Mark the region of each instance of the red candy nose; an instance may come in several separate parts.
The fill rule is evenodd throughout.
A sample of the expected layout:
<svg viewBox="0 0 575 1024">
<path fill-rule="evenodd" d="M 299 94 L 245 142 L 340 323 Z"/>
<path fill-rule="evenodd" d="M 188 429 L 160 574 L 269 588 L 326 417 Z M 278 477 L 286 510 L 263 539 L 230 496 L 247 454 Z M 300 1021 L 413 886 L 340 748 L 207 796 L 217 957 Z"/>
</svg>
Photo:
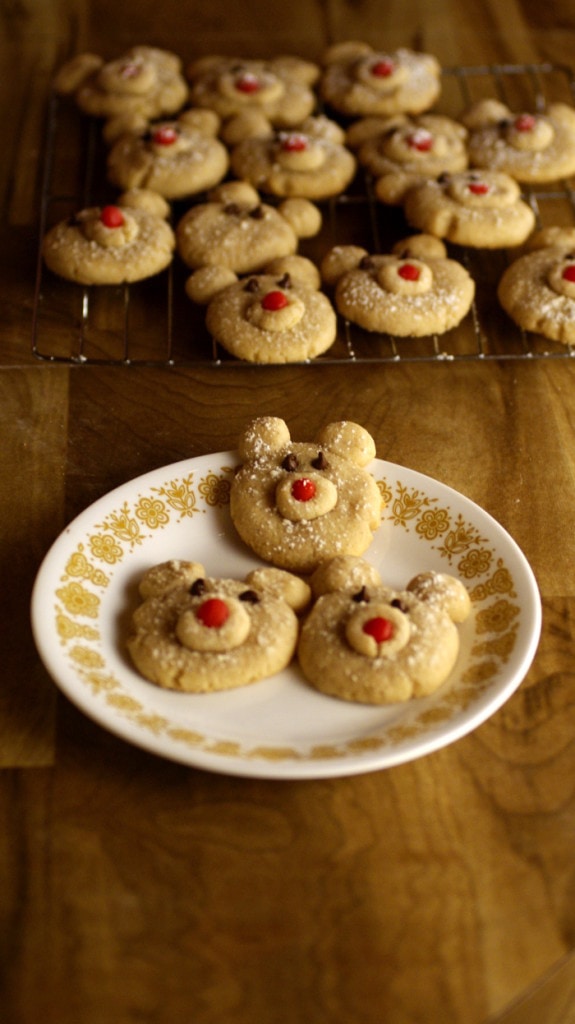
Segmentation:
<svg viewBox="0 0 575 1024">
<path fill-rule="evenodd" d="M 426 152 L 430 151 L 433 145 L 433 137 L 429 132 L 421 130 L 412 133 L 407 139 L 408 144 L 411 148 L 421 152 Z"/>
<path fill-rule="evenodd" d="M 516 129 L 521 132 L 528 132 L 533 130 L 535 126 L 535 117 L 530 114 L 521 114 L 515 120 L 514 125 Z"/>
<path fill-rule="evenodd" d="M 141 73 L 141 67 L 137 64 L 131 63 L 127 63 L 122 66 L 120 72 L 121 77 L 128 79 L 136 77 Z"/>
<path fill-rule="evenodd" d="M 562 275 L 563 279 L 570 282 L 575 282 L 575 264 L 571 264 L 565 268 Z"/>
<path fill-rule="evenodd" d="M 378 61 L 372 66 L 371 73 L 377 77 L 388 77 L 395 71 L 395 63 L 390 59 L 385 58 Z"/>
<path fill-rule="evenodd" d="M 487 184 L 480 182 L 471 182 L 468 187 L 470 192 L 476 195 L 482 195 L 486 194 L 489 190 L 489 186 Z"/>
<path fill-rule="evenodd" d="M 288 305 L 288 300 L 285 294 L 280 291 L 271 291 L 264 296 L 261 303 L 263 309 L 267 311 L 278 311 L 284 308 Z"/>
<path fill-rule="evenodd" d="M 235 84 L 236 89 L 241 92 L 248 94 L 257 92 L 260 88 L 260 82 L 256 75 L 246 72 L 238 77 Z"/>
<path fill-rule="evenodd" d="M 178 139 L 178 131 L 173 127 L 165 126 L 156 130 L 153 135 L 153 141 L 155 144 L 167 146 L 172 144 Z"/>
<path fill-rule="evenodd" d="M 302 477 L 294 481 L 291 488 L 292 495 L 295 500 L 305 502 L 312 499 L 316 493 L 316 487 L 313 481 L 306 477 Z"/>
<path fill-rule="evenodd" d="M 197 619 L 205 626 L 211 628 L 217 628 L 222 626 L 227 620 L 230 613 L 229 608 L 225 601 L 219 598 L 209 598 L 200 605 L 196 612 Z"/>
<path fill-rule="evenodd" d="M 403 264 L 398 271 L 399 276 L 406 280 L 415 281 L 419 280 L 420 274 L 420 269 L 416 266 L 412 264 Z"/>
<path fill-rule="evenodd" d="M 282 149 L 287 152 L 303 152 L 307 147 L 307 141 L 306 137 L 300 134 L 294 134 L 286 137 L 282 142 Z"/>
<path fill-rule="evenodd" d="M 102 210 L 100 216 L 101 221 L 107 228 L 114 228 L 121 227 L 124 223 L 124 217 L 122 211 L 117 206 L 111 205 L 107 205 Z"/>
<path fill-rule="evenodd" d="M 393 637 L 394 631 L 394 626 L 391 621 L 383 617 L 378 616 L 368 620 L 363 626 L 363 632 L 374 638 L 378 644 L 389 640 Z"/>
</svg>

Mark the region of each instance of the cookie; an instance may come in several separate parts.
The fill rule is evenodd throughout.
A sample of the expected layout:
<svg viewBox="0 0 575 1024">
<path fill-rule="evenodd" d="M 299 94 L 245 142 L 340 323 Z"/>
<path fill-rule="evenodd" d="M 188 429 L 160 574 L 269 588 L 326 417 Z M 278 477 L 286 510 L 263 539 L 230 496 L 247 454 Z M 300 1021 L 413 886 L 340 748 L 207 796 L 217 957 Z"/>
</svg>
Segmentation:
<svg viewBox="0 0 575 1024">
<path fill-rule="evenodd" d="M 542 184 L 575 174 L 575 109 L 563 103 L 553 103 L 543 112 L 527 112 L 513 113 L 507 106 L 497 101 L 485 100 L 473 105 L 462 117 L 463 123 L 469 126 L 469 155 L 471 164 L 478 167 L 491 169 L 509 174 L 521 183 Z"/>
<path fill-rule="evenodd" d="M 356 158 L 344 145 L 345 135 L 343 129 L 333 121 L 323 116 L 306 118 L 297 129 L 289 131 L 274 131 L 270 128 L 266 133 L 242 139 L 231 151 L 231 168 L 236 176 L 249 182 L 257 189 L 278 197 L 296 196 L 305 197 L 311 200 L 322 200 L 341 194 L 352 181 L 356 171 Z"/>
<path fill-rule="evenodd" d="M 176 119 L 151 123 L 143 134 L 128 132 L 120 136 L 111 147 L 107 160 L 107 172 L 109 181 L 123 189 L 142 187 L 152 189 L 169 199 L 180 199 L 200 193 L 217 185 L 227 173 L 229 162 L 228 151 L 222 142 L 216 137 L 219 129 L 219 119 L 211 111 L 186 111 Z"/>
<path fill-rule="evenodd" d="M 370 255 L 365 249 L 353 246 L 337 246 L 325 255 L 321 268 L 322 277 L 327 285 L 335 286 L 334 300 L 337 311 L 347 319 L 370 332 L 386 333 L 400 337 L 415 337 L 443 333 L 459 324 L 471 307 L 475 292 L 475 285 L 467 270 L 458 262 L 448 258 L 445 247 L 439 239 L 423 235 L 399 241 L 391 253 Z"/>
<path fill-rule="evenodd" d="M 307 584 L 291 574 L 272 569 L 256 569 L 243 580 L 209 578 L 200 563 L 172 560 L 153 567 L 144 574 L 140 584 L 141 602 L 133 614 L 132 631 L 127 643 L 129 653 L 136 668 L 149 681 L 165 689 L 198 694 L 226 690 L 250 684 L 279 672 L 288 665 L 294 654 L 299 628 L 297 614 L 308 604 L 310 593 Z"/>
<path fill-rule="evenodd" d="M 551 340 L 566 344 L 575 344 L 575 229 L 547 228 L 537 233 L 530 242 L 531 251 L 517 258 L 504 272 L 499 283 L 497 293 L 500 304 L 517 325 L 525 330 L 536 332 Z"/>
<path fill-rule="evenodd" d="M 260 557 L 278 567 L 302 573 L 312 572 L 322 560 L 342 554 L 361 554 L 367 549 L 380 522 L 383 502 L 379 488 L 367 467 L 375 455 L 375 443 L 366 429 L 350 421 L 331 423 L 322 428 L 312 442 L 293 442 L 285 420 L 269 416 L 257 418 L 249 424 L 239 442 L 240 467 L 231 484 L 230 510 L 232 521 L 240 537 Z"/>
<path fill-rule="evenodd" d="M 445 574 L 425 572 L 411 580 L 405 589 L 398 590 L 384 584 L 374 568 L 360 559 L 337 559 L 320 567 L 310 580 L 315 601 L 301 629 L 297 651 L 299 664 L 307 681 L 320 692 L 345 701 L 382 705 L 406 701 L 432 694 L 447 680 L 456 663 L 460 648 L 460 640 L 457 624 L 469 618 L 471 604 L 467 590 L 457 578 Z"/>
<path fill-rule="evenodd" d="M 246 112 L 260 113 L 275 126 L 287 128 L 298 124 L 313 112 L 316 102 L 313 86 L 319 75 L 319 67 L 315 64 L 293 56 L 286 55 L 272 60 L 243 60 L 232 57 L 215 56 L 201 58 L 191 63 L 186 70 L 190 84 L 191 105 L 214 110 L 223 121 Z"/>
<path fill-rule="evenodd" d="M 347 134 L 347 144 L 356 151 L 359 163 L 376 179 L 374 189 L 378 200 L 390 205 L 400 205 L 408 189 L 431 179 L 435 179 L 445 172 L 459 172 L 465 170 L 468 164 L 467 145 L 467 130 L 462 125 L 448 117 L 435 114 L 424 114 L 418 117 L 374 118 L 362 119 L 351 126 Z"/>
<path fill-rule="evenodd" d="M 387 116 L 401 113 L 418 114 L 430 109 L 440 95 L 441 89 L 441 68 L 435 56 L 403 48 L 388 52 L 375 51 L 368 43 L 352 41 L 334 45 L 327 50 L 323 58 L 324 67 L 319 84 L 319 92 L 323 101 L 336 111 L 347 116 L 360 117 L 373 114 Z"/>
<path fill-rule="evenodd" d="M 246 182 L 225 182 L 209 194 L 207 202 L 194 205 L 182 216 L 176 227 L 177 250 L 185 264 L 193 269 L 206 265 L 226 267 L 238 274 L 250 273 L 259 269 L 272 259 L 296 253 L 300 239 L 315 236 L 321 228 L 322 218 L 319 209 L 306 199 L 287 199 L 275 206 L 262 202 L 258 192 Z"/>
<path fill-rule="evenodd" d="M 403 206 L 407 220 L 414 227 L 448 241 L 473 248 L 494 249 L 517 246 L 524 243 L 535 227 L 535 215 L 533 209 L 521 197 L 520 187 L 515 179 L 501 172 L 490 170 L 469 170 L 461 173 L 443 175 L 438 179 L 415 186 L 405 194 Z"/>
<path fill-rule="evenodd" d="M 51 271 L 68 280 L 85 285 L 118 284 L 137 281 L 159 273 L 171 263 L 175 246 L 175 235 L 165 219 L 169 213 L 169 206 L 162 197 L 151 191 L 134 189 L 121 195 L 116 204 L 85 208 L 69 219 L 58 223 L 47 232 L 42 244 L 42 253 L 45 264 Z"/>
<path fill-rule="evenodd" d="M 314 264 L 302 257 L 294 256 L 271 261 L 262 273 L 238 280 L 231 272 L 214 267 L 203 268 L 193 275 L 187 285 L 188 296 L 196 301 L 206 303 L 206 326 L 212 337 L 233 356 L 254 363 L 286 363 L 310 360 L 329 349 L 336 339 L 337 325 L 335 312 L 329 300 L 319 289 L 321 281 Z"/>
</svg>

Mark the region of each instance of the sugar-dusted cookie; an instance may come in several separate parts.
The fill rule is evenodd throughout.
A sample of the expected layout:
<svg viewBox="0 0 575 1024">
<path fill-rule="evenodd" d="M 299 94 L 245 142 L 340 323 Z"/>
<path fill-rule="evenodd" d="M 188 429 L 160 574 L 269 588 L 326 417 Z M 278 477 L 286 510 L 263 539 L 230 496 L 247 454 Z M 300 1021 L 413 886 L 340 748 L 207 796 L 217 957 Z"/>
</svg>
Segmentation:
<svg viewBox="0 0 575 1024">
<path fill-rule="evenodd" d="M 172 259 L 175 246 L 175 236 L 166 219 L 170 211 L 166 200 L 154 192 L 143 189 L 133 189 L 119 196 L 116 204 L 85 208 L 69 219 L 58 223 L 47 232 L 42 244 L 42 254 L 47 267 L 56 274 L 71 281 L 86 285 L 118 284 L 135 281 L 155 275 L 167 267 Z"/>
<path fill-rule="evenodd" d="M 470 598 L 464 585 L 454 576 L 426 571 L 412 579 L 405 589 L 397 590 L 384 584 L 376 570 L 362 559 L 337 558 L 317 568 L 310 580 L 315 602 L 302 627 L 298 644 L 298 660 L 304 675 L 311 685 L 325 694 L 348 701 L 380 705 L 405 701 L 431 694 L 447 680 L 456 663 L 460 648 L 459 634 L 456 623 L 464 622 L 470 614 Z"/>
<path fill-rule="evenodd" d="M 400 205 L 408 189 L 429 179 L 435 179 L 445 172 L 459 172 L 467 169 L 468 161 L 466 141 L 468 132 L 465 127 L 452 119 L 438 114 L 424 114 L 411 118 L 403 115 L 392 118 L 363 118 L 351 125 L 347 133 L 347 145 L 356 151 L 359 163 L 367 169 L 375 179 L 375 193 L 379 200 L 390 205 Z"/>
<path fill-rule="evenodd" d="M 98 118 L 110 119 L 129 117 L 151 119 L 173 114 L 184 105 L 188 96 L 188 87 L 182 73 L 182 62 L 176 54 L 157 48 L 144 45 L 132 47 L 116 59 L 107 62 L 93 54 L 80 54 L 62 67 L 55 78 L 54 89 L 62 95 L 72 95 L 79 108 L 85 113 Z"/>
<path fill-rule="evenodd" d="M 206 326 L 212 337 L 235 357 L 254 363 L 286 363 L 310 360 L 329 349 L 335 340 L 337 331 L 336 315 L 329 299 L 320 290 L 321 280 L 315 265 L 303 257 L 295 255 L 273 260 L 257 274 L 239 279 L 228 268 L 211 265 L 201 268 L 192 274 L 185 287 L 191 300 L 206 305 Z"/>
<path fill-rule="evenodd" d="M 441 68 L 436 58 L 429 54 L 415 52 L 406 48 L 385 52 L 374 50 L 368 43 L 352 41 L 333 45 L 323 56 L 323 70 L 318 88 L 322 99 L 332 108 L 342 114 L 355 117 L 361 117 L 372 114 L 388 116 L 400 113 L 417 114 L 431 108 L 441 92 Z"/>
<path fill-rule="evenodd" d="M 270 126 L 266 132 L 245 138 L 231 150 L 231 167 L 236 176 L 249 182 L 258 189 L 279 197 L 292 196 L 306 197 L 312 200 L 320 200 L 341 194 L 353 179 L 356 169 L 356 158 L 344 145 L 346 132 L 332 120 L 322 115 L 308 118 L 296 129 L 275 131 Z"/>
<path fill-rule="evenodd" d="M 408 238 L 397 243 L 390 254 L 371 254 L 357 246 L 338 246 L 326 253 L 320 270 L 327 286 L 335 286 L 334 300 L 338 313 L 367 331 L 391 334 L 400 337 L 441 334 L 459 324 L 471 307 L 475 292 L 475 285 L 467 270 L 458 262 L 448 258 L 444 244 L 434 236 L 422 235 Z"/>
<path fill-rule="evenodd" d="M 575 174 L 575 109 L 565 103 L 553 103 L 543 112 L 513 112 L 500 101 L 484 100 L 476 103 L 462 115 L 462 122 L 469 127 L 469 156 L 471 165 L 505 172 L 521 183 L 542 184 Z"/>
<path fill-rule="evenodd" d="M 107 170 L 109 181 L 123 189 L 142 187 L 152 189 L 169 199 L 180 199 L 200 193 L 217 185 L 227 173 L 229 162 L 227 147 L 217 138 L 220 121 L 212 111 L 187 110 L 175 119 L 148 123 L 145 132 L 124 132 L 113 144 L 107 157 Z"/>
<path fill-rule="evenodd" d="M 295 575 L 272 568 L 255 569 L 243 580 L 210 578 L 200 563 L 172 560 L 152 567 L 144 575 L 140 583 L 141 603 L 133 614 L 132 631 L 127 644 L 134 665 L 145 678 L 163 688 L 189 693 L 206 693 L 231 689 L 252 683 L 279 672 L 288 665 L 294 654 L 299 628 L 297 614 L 305 608 L 310 598 L 309 586 Z"/>
<path fill-rule="evenodd" d="M 298 124 L 314 111 L 316 99 L 313 87 L 319 75 L 320 68 L 315 64 L 294 56 L 287 55 L 268 60 L 244 59 L 220 56 L 198 58 L 187 67 L 187 75 L 191 84 L 191 101 L 194 106 L 212 108 L 224 121 L 235 116 L 251 112 L 262 115 L 274 125 L 280 127 L 289 127 Z"/>
<path fill-rule="evenodd" d="M 529 241 L 530 250 L 510 264 L 501 277 L 497 292 L 500 303 L 509 316 L 523 329 L 539 333 L 552 340 L 565 344 L 575 344 L 575 228 L 550 227 L 537 232 Z"/>
<path fill-rule="evenodd" d="M 522 199 L 519 185 L 513 177 L 498 171 L 477 169 L 454 174 L 444 174 L 437 179 L 415 186 L 406 193 L 403 206 L 408 222 L 414 227 L 454 243 L 475 248 L 494 249 L 521 245 L 535 228 L 535 214 L 530 205 Z"/>
<path fill-rule="evenodd" d="M 366 429 L 350 421 L 334 422 L 323 427 L 312 442 L 293 442 L 285 420 L 268 416 L 254 419 L 247 427 L 239 443 L 239 456 L 242 463 L 232 482 L 230 511 L 233 523 L 243 541 L 262 558 L 278 567 L 304 573 L 313 571 L 321 561 L 339 554 L 361 554 L 367 549 L 380 522 L 383 503 L 381 493 L 368 467 L 375 454 L 375 443 Z"/>
<path fill-rule="evenodd" d="M 286 199 L 275 206 L 261 201 L 258 191 L 246 182 L 231 181 L 224 183 L 210 192 L 206 202 L 193 205 L 181 218 L 176 226 L 177 249 L 180 256 L 187 266 L 194 269 L 207 265 L 226 267 L 239 274 L 248 273 L 259 269 L 274 258 L 295 253 L 302 238 L 314 237 L 321 228 L 322 218 L 319 209 L 307 199 L 299 198 Z"/>
</svg>

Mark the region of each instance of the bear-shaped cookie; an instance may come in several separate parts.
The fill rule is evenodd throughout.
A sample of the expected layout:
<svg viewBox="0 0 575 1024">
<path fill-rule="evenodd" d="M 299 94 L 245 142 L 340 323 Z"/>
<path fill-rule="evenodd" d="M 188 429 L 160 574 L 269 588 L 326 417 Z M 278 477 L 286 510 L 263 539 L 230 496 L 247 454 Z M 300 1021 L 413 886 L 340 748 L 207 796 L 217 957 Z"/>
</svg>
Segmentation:
<svg viewBox="0 0 575 1024">
<path fill-rule="evenodd" d="M 295 651 L 299 628 L 298 615 L 310 601 L 310 587 L 299 578 L 281 570 L 265 567 L 250 572 L 244 580 L 209 577 L 201 564 L 188 561 L 170 560 L 147 569 L 140 582 L 139 589 L 141 600 L 132 617 L 132 631 L 127 641 L 128 651 L 136 668 L 148 680 L 164 688 L 189 693 L 207 693 L 244 686 L 279 672 L 289 664 Z"/>
<path fill-rule="evenodd" d="M 534 234 L 529 241 L 529 251 L 513 261 L 504 272 L 499 282 L 497 293 L 500 304 L 517 325 L 526 330 L 539 333 L 551 340 L 570 345 L 575 343 L 575 228 L 547 227 Z"/>
<path fill-rule="evenodd" d="M 350 421 L 333 422 L 323 427 L 311 442 L 292 441 L 286 421 L 278 417 L 264 416 L 256 418 L 248 425 L 239 442 L 240 467 L 232 482 L 230 508 L 232 522 L 243 541 L 264 560 L 284 569 L 305 573 L 312 572 L 322 560 L 341 554 L 362 554 L 368 547 L 381 521 L 383 498 L 375 480 L 367 467 L 375 455 L 375 443 L 365 428 Z"/>
<path fill-rule="evenodd" d="M 287 199 L 275 205 L 263 202 L 255 188 L 246 182 L 228 181 L 208 193 L 207 202 L 195 203 L 181 218 L 176 226 L 176 239 L 178 254 L 188 267 L 195 269 L 208 265 L 225 267 L 238 274 L 250 273 L 259 269 L 274 258 L 295 254 L 301 239 L 313 237 L 321 229 L 322 217 L 317 206 L 306 199 Z"/>
<path fill-rule="evenodd" d="M 469 617 L 471 606 L 468 591 L 460 580 L 448 574 L 426 571 L 413 578 L 404 589 L 395 589 L 384 584 L 378 571 L 363 559 L 337 558 L 320 566 L 310 578 L 314 603 L 302 626 L 297 650 L 300 667 L 308 683 L 323 693 L 348 701 L 379 705 L 401 702 L 431 694 L 446 681 L 455 665 L 460 649 L 458 625 Z"/>
<path fill-rule="evenodd" d="M 318 87 L 321 98 L 336 111 L 347 116 L 360 117 L 373 114 L 387 116 L 401 113 L 418 114 L 431 108 L 441 92 L 441 68 L 435 56 L 403 48 L 388 52 L 376 51 L 366 42 L 350 41 L 330 46 L 322 57 L 323 69 Z"/>
<path fill-rule="evenodd" d="M 545 111 L 529 112 L 514 112 L 502 102 L 491 99 L 485 99 L 474 104 L 465 111 L 460 120 L 469 128 L 469 158 L 472 165 L 506 173 L 522 183 L 542 184 L 575 174 L 575 109 L 564 103 L 551 103 Z"/>
<path fill-rule="evenodd" d="M 417 337 L 444 333 L 459 324 L 469 311 L 475 295 L 475 284 L 465 267 L 455 260 L 448 258 L 445 246 L 441 240 L 423 233 L 398 241 L 390 253 L 371 255 L 360 246 L 336 246 L 325 255 L 321 265 L 321 274 L 326 285 L 335 287 L 334 300 L 337 311 L 344 317 L 367 331 L 390 334 L 399 337 Z"/>
</svg>

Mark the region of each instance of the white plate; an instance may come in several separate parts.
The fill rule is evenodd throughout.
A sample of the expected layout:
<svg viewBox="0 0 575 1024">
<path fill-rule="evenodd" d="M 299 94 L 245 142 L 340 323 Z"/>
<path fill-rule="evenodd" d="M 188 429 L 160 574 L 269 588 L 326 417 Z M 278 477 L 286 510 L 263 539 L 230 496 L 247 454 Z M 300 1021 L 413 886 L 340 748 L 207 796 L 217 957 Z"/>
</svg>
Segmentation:
<svg viewBox="0 0 575 1024">
<path fill-rule="evenodd" d="M 145 681 L 130 665 L 123 643 L 142 571 L 170 557 L 201 561 L 209 575 L 241 578 L 260 561 L 238 540 L 229 517 L 229 486 L 236 460 L 234 453 L 218 453 L 165 466 L 119 487 L 89 507 L 66 528 L 45 557 L 37 577 L 32 598 L 32 622 L 36 644 L 45 665 L 59 687 L 82 711 L 122 739 L 175 761 L 222 773 L 283 779 L 299 779 L 349 775 L 391 766 L 425 755 L 470 732 L 500 707 L 520 684 L 535 654 L 541 627 L 541 606 L 534 575 L 517 545 L 494 519 L 459 493 L 426 476 L 378 459 L 370 467 L 387 501 L 381 525 L 365 557 L 377 567 L 388 584 L 402 588 L 419 570 L 436 569 L 459 576 L 470 590 L 474 614 L 461 628 L 461 653 L 451 677 L 434 696 L 384 708 L 356 705 L 321 695 L 306 685 L 296 665 L 269 679 L 237 690 L 210 695 L 188 695 L 165 691 Z"/>
</svg>

